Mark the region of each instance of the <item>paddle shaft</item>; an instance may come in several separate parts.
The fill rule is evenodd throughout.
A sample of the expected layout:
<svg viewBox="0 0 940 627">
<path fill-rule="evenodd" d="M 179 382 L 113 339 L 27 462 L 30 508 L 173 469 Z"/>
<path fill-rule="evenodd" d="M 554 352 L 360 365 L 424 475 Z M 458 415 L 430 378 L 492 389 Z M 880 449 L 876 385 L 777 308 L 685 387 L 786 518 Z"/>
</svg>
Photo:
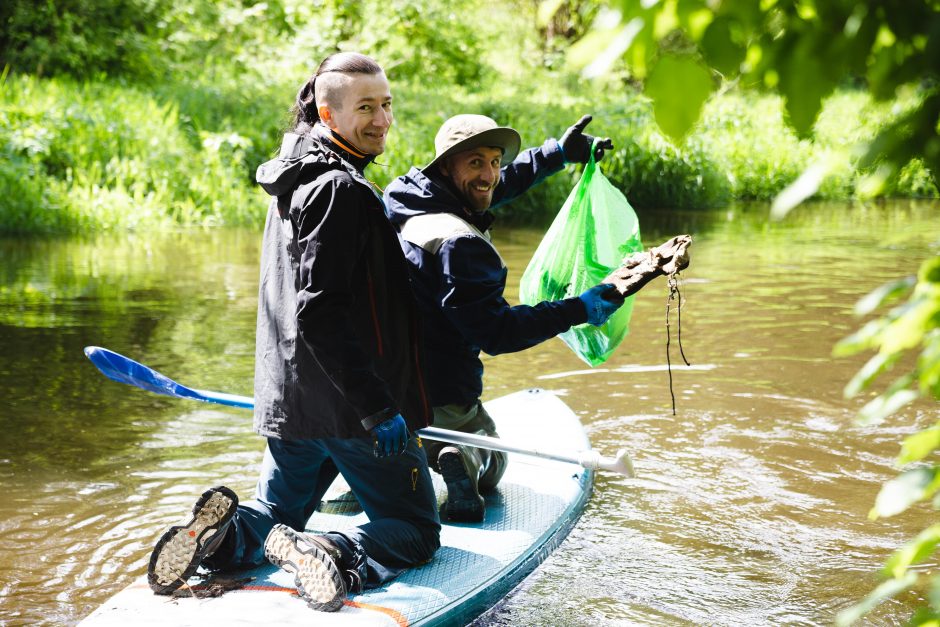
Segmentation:
<svg viewBox="0 0 940 627">
<path fill-rule="evenodd" d="M 85 354 L 104 375 L 113 380 L 163 395 L 253 410 L 254 399 L 249 397 L 189 388 L 142 364 L 112 351 L 98 347 L 85 347 Z M 616 458 L 604 458 L 596 451 L 590 449 L 572 454 L 527 448 L 511 444 L 497 438 L 432 427 L 427 427 L 415 431 L 420 436 L 432 440 L 536 457 L 577 464 L 585 468 L 614 471 L 629 477 L 634 476 L 632 463 L 625 450 L 619 451 Z"/>
<path fill-rule="evenodd" d="M 586 468 L 593 469 L 611 470 L 629 476 L 633 476 L 632 462 L 629 466 L 629 474 L 620 470 L 620 466 L 628 462 L 623 458 L 625 451 L 618 452 L 618 458 L 610 460 L 602 457 L 594 450 L 579 451 L 576 455 L 560 452 L 520 447 L 504 441 L 498 438 L 443 429 L 435 427 L 426 427 L 417 430 L 417 434 L 425 438 L 448 443 L 467 445 L 492 450 L 532 456 L 540 458 L 577 464 Z"/>
</svg>

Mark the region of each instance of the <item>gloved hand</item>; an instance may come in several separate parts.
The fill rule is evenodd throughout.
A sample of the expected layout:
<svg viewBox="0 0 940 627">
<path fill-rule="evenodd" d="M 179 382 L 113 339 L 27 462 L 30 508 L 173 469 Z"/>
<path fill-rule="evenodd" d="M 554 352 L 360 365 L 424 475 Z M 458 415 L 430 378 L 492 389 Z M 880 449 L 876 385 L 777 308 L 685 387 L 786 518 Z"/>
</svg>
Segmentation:
<svg viewBox="0 0 940 627">
<path fill-rule="evenodd" d="M 624 299 L 618 298 L 613 284 L 606 283 L 590 288 L 578 297 L 584 304 L 586 308 L 588 316 L 587 322 L 595 326 L 601 326 L 615 313 L 623 303 Z M 605 298 L 605 294 L 610 292 L 611 299 Z"/>
<path fill-rule="evenodd" d="M 372 432 L 374 440 L 374 456 L 383 457 L 402 454 L 406 448 L 410 437 L 406 423 L 401 414 L 397 414 L 391 418 L 384 421 L 373 427 Z"/>
<path fill-rule="evenodd" d="M 585 115 L 565 132 L 559 141 L 566 163 L 588 163 L 590 156 L 590 151 L 594 141 L 594 137 L 583 133 L 584 128 L 592 121 L 592 115 Z M 599 161 L 603 158 L 605 150 L 613 150 L 613 145 L 610 138 L 603 138 L 598 143 L 594 150 L 595 161 Z"/>
</svg>

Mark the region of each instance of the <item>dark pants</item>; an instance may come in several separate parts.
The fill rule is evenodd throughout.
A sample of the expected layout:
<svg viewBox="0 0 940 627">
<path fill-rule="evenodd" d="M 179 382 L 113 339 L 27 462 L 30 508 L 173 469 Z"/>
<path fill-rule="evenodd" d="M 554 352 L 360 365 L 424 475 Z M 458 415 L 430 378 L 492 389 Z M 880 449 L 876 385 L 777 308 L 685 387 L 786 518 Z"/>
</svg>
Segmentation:
<svg viewBox="0 0 940 627">
<path fill-rule="evenodd" d="M 230 531 L 220 549 L 205 562 L 209 568 L 224 570 L 257 566 L 265 562 L 263 546 L 269 531 L 278 522 L 302 531 L 337 474 L 341 472 L 370 520 L 359 527 L 323 534 L 341 549 L 344 570 L 354 571 L 365 588 L 376 587 L 406 569 L 429 561 L 439 546 L 440 528 L 436 496 L 420 440 L 413 437 L 402 455 L 376 459 L 371 440 L 334 438 L 290 442 L 269 438 L 254 501 L 240 503 Z"/>
</svg>

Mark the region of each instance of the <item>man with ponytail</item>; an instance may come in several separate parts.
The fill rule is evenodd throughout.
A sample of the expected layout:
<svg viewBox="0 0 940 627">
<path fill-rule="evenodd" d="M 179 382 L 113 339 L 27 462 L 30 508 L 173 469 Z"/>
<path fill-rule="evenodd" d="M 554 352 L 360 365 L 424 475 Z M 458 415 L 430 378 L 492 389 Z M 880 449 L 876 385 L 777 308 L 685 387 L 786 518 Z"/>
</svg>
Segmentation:
<svg viewBox="0 0 940 627">
<path fill-rule="evenodd" d="M 195 505 L 190 521 L 170 528 L 156 544 L 148 571 L 150 585 L 157 594 L 172 594 L 201 565 L 212 571 L 252 567 L 267 560 L 292 572 L 301 597 L 315 610 L 338 611 L 347 595 L 381 584 L 405 569 L 430 560 L 439 546 L 440 527 L 436 499 L 421 441 L 411 433 L 429 424 L 432 416 L 421 369 L 417 318 L 405 262 L 395 232 L 385 217 L 381 193 L 365 178 L 364 169 L 382 152 L 393 117 L 390 86 L 382 68 L 372 58 L 356 53 L 339 53 L 326 58 L 297 94 L 292 128 L 285 134 L 278 157 L 259 166 L 256 179 L 272 198 L 263 237 L 257 324 L 254 429 L 268 440 L 254 499 L 240 504 L 234 492 L 223 486 L 207 490 Z M 342 473 L 370 520 L 360 527 L 315 535 L 304 533 L 305 524 L 337 474 Z"/>
</svg>

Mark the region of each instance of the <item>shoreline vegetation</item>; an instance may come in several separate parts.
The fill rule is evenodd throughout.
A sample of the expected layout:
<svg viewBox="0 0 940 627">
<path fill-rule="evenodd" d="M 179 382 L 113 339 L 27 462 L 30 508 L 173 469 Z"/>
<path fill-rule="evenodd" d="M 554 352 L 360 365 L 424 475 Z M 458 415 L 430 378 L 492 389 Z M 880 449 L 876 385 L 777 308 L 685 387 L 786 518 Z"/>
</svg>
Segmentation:
<svg viewBox="0 0 940 627">
<path fill-rule="evenodd" d="M 170 84 L 152 86 L 19 75 L 3 77 L 0 89 L 0 234 L 84 233 L 101 230 L 130 230 L 192 226 L 258 226 L 262 224 L 268 200 L 254 182 L 254 169 L 275 152 L 288 119 L 290 89 L 270 89 L 253 93 L 194 85 Z M 737 200 L 771 200 L 813 162 L 825 162 L 830 173 L 814 198 L 830 200 L 853 200 L 860 172 L 853 166 L 852 143 L 871 137 L 900 111 L 905 103 L 875 104 L 863 91 L 842 90 L 827 100 L 817 122 L 813 140 L 799 140 L 784 122 L 781 98 L 736 90 L 718 96 L 706 106 L 703 118 L 679 147 L 672 144 L 658 131 L 647 99 L 625 90 L 594 102 L 572 95 L 560 100 L 538 99 L 530 91 L 509 84 L 498 93 L 470 93 L 457 87 L 444 89 L 399 82 L 394 87 L 396 122 L 390 135 L 388 149 L 369 170 L 381 187 L 413 165 L 427 164 L 433 153 L 433 136 L 442 121 L 456 112 L 480 111 L 520 130 L 526 146 L 538 145 L 548 137 L 557 137 L 584 112 L 595 116 L 587 131 L 613 138 L 616 148 L 603 162 L 603 171 L 637 208 L 684 209 L 721 206 Z M 578 170 L 570 165 L 565 174 L 549 179 L 530 194 L 501 210 L 504 220 L 516 224 L 544 223 L 556 213 L 576 180 Z M 915 161 L 907 166 L 888 196 L 937 198 L 938 193 L 923 165 Z"/>
<path fill-rule="evenodd" d="M 560 135 L 586 112 L 595 116 L 587 132 L 612 138 L 616 148 L 600 166 L 637 209 L 690 210 L 752 200 L 769 201 L 811 166 L 827 175 L 813 198 L 829 200 L 856 199 L 861 176 L 856 146 L 919 104 L 924 95 L 911 86 L 899 90 L 894 101 L 874 102 L 860 77 L 844 77 L 843 87 L 825 100 L 810 139 L 800 139 L 785 122 L 783 99 L 751 84 L 727 81 L 705 106 L 703 116 L 679 145 L 671 143 L 655 124 L 651 102 L 642 94 L 641 77 L 623 60 L 592 81 L 580 78 L 576 65 L 604 49 L 591 26 L 605 16 L 605 3 L 582 1 L 463 0 L 456 11 L 451 2 L 402 0 L 320 1 L 272 0 L 255 4 L 232 0 L 63 0 L 47 6 L 28 0 L 8 0 L 0 14 L 0 234 L 49 234 L 227 225 L 262 228 L 268 198 L 253 181 L 256 167 L 276 153 L 296 90 L 319 59 L 339 49 L 363 50 L 383 62 L 393 87 L 395 119 L 386 151 L 367 172 L 379 186 L 432 158 L 434 133 L 445 119 L 460 112 L 482 113 L 519 130 L 527 147 Z M 558 210 L 580 173 L 576 165 L 500 210 L 504 222 L 517 225 L 546 224 Z M 924 165 L 913 160 L 881 195 L 938 198 L 938 191 Z"/>
</svg>

